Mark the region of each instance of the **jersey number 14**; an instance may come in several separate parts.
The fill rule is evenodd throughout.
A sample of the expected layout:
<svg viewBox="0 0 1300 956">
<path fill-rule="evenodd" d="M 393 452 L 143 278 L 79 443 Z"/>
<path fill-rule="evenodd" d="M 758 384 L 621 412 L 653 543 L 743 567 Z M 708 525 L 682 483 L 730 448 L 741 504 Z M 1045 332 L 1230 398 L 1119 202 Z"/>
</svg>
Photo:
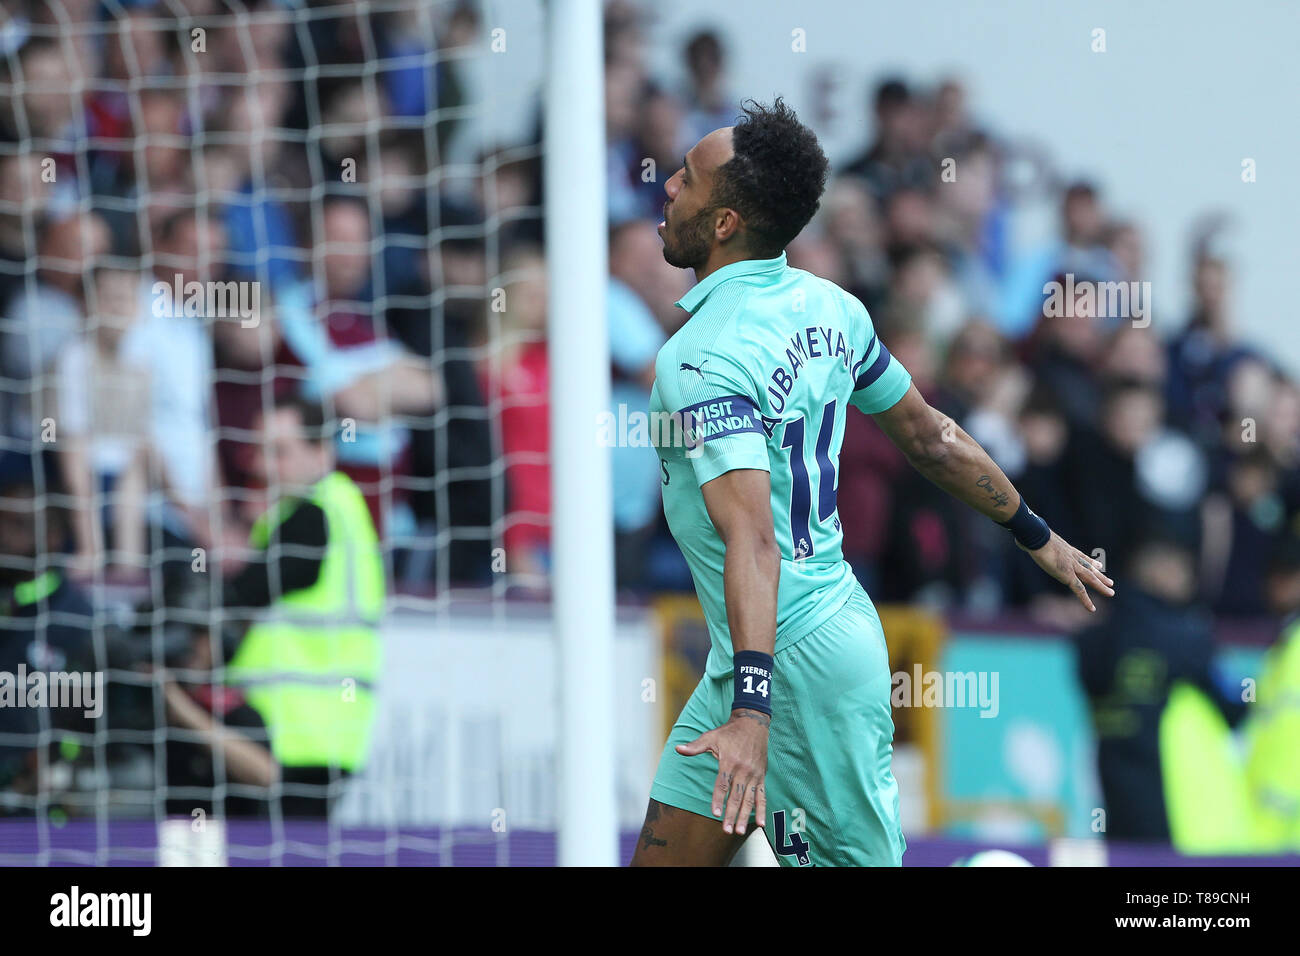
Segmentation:
<svg viewBox="0 0 1300 956">
<path fill-rule="evenodd" d="M 812 556 L 815 550 L 810 526 L 812 502 L 812 490 L 809 469 L 804 457 L 805 419 L 800 417 L 787 423 L 782 434 L 781 448 L 790 450 L 790 467 L 792 479 L 790 503 L 790 525 L 793 556 L 796 561 Z M 836 511 L 835 464 L 830 458 L 830 447 L 834 429 L 836 400 L 831 400 L 824 408 L 818 432 L 815 453 L 819 474 L 817 514 L 818 521 L 826 521 Z"/>
</svg>

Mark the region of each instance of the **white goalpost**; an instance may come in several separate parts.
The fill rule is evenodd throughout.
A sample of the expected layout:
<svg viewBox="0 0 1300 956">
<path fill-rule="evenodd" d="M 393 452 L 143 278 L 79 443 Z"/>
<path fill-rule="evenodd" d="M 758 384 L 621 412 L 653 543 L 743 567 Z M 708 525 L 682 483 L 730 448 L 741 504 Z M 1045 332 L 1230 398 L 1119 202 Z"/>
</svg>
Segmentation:
<svg viewBox="0 0 1300 956">
<path fill-rule="evenodd" d="M 560 865 L 616 865 L 618 849 L 614 775 L 614 567 L 610 453 L 596 442 L 596 418 L 610 406 L 609 349 L 606 313 L 607 231 L 604 156 L 603 24 L 600 0 L 551 0 L 547 17 L 544 156 L 550 394 L 554 627 L 558 643 L 560 707 L 558 823 Z"/>
</svg>

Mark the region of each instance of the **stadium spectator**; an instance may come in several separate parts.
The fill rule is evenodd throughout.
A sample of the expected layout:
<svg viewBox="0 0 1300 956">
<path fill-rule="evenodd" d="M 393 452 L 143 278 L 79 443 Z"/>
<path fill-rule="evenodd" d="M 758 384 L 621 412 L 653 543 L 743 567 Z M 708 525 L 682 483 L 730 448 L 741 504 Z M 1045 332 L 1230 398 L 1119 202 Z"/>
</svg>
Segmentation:
<svg viewBox="0 0 1300 956">
<path fill-rule="evenodd" d="M 931 118 L 932 125 L 933 151 L 936 156 L 953 156 L 954 151 L 968 146 L 973 142 L 984 138 L 984 134 L 977 129 L 969 110 L 969 97 L 964 83 L 956 77 L 948 77 L 937 84 Z"/>
<path fill-rule="evenodd" d="M 277 792 L 285 816 L 325 817 L 342 781 L 365 765 L 374 713 L 374 684 L 379 675 L 381 651 L 376 628 L 384 607 L 385 574 L 378 538 L 365 501 L 355 483 L 335 467 L 334 422 L 327 422 L 320 405 L 291 396 L 277 400 L 258 422 L 259 470 L 268 487 L 275 489 L 268 511 L 255 523 L 251 537 L 254 553 L 243 569 L 223 582 L 222 603 L 232 618 L 254 619 L 227 664 L 226 679 L 241 690 L 267 725 L 273 754 L 280 767 Z M 260 760 L 254 767 L 260 774 L 268 769 Z"/>
<path fill-rule="evenodd" d="M 639 217 L 656 221 L 661 217 L 664 200 L 663 183 L 679 166 L 687 144 L 683 142 L 681 131 L 683 116 L 681 104 L 670 93 L 653 83 L 648 83 L 639 97 L 637 112 L 639 121 L 630 147 L 634 165 L 627 176 L 636 195 L 634 210 Z"/>
<path fill-rule="evenodd" d="M 465 93 L 454 58 L 435 55 L 473 42 L 479 26 L 478 11 L 472 4 L 460 1 L 450 13 L 441 32 L 435 37 L 430 8 L 417 6 L 394 10 L 379 18 L 381 56 L 400 64 L 381 73 L 388 101 L 392 104 L 393 115 L 403 117 L 423 117 L 435 110 L 440 111 L 435 128 L 440 155 L 459 125 L 454 108 L 464 103 Z M 434 102 L 429 101 L 429 90 L 433 91 Z"/>
<path fill-rule="evenodd" d="M 417 535 L 402 555 L 402 580 L 417 588 L 452 583 L 482 584 L 490 578 L 494 493 L 493 462 L 495 454 L 492 424 L 481 389 L 471 346 L 483 323 L 487 285 L 485 245 L 480 239 L 448 239 L 440 243 L 436 260 L 441 287 L 434 293 L 429 273 L 430 256 L 422 254 L 416 260 L 420 293 L 387 310 L 390 332 L 415 354 L 437 363 L 446 392 L 444 424 L 412 421 L 409 488 L 411 509 L 417 522 Z M 442 301 L 441 313 L 430 306 L 437 299 Z"/>
<path fill-rule="evenodd" d="M 101 151 L 96 160 L 96 188 L 116 235 L 146 234 L 158 231 L 165 221 L 181 210 L 193 207 L 196 195 L 205 187 L 192 156 L 191 122 L 184 93 L 170 89 L 147 88 L 138 94 L 136 112 L 133 116 L 132 138 L 123 140 L 121 149 Z"/>
<path fill-rule="evenodd" d="M 130 574 L 146 572 L 149 566 L 146 530 L 146 506 L 150 487 L 151 433 L 151 360 L 144 347 L 148 342 L 130 331 L 141 320 L 138 308 L 140 276 L 136 270 L 101 267 L 94 272 L 93 304 L 85 332 L 65 346 L 57 362 L 57 422 L 61 469 L 72 498 L 75 569 L 89 576 L 98 568 Z"/>
<path fill-rule="evenodd" d="M 994 315 L 998 306 L 1006 254 L 1007 208 L 999 199 L 997 185 L 997 162 L 992 143 L 986 137 L 973 135 L 945 154 L 943 163 L 951 163 L 952 178 L 942 177 L 935 195 L 934 229 L 937 240 L 946 257 L 950 273 L 967 310 L 986 315 Z"/>
<path fill-rule="evenodd" d="M 945 409 L 969 431 L 969 416 L 980 409 L 988 409 L 1005 416 L 1015 413 L 1013 396 L 1025 391 L 1026 373 L 1014 360 L 1007 342 L 990 322 L 974 316 L 960 328 L 951 341 L 945 354 L 940 385 Z M 1003 458 L 994 456 L 1000 463 Z"/>
<path fill-rule="evenodd" d="M 218 318 L 212 322 L 215 382 L 212 396 L 217 429 L 217 452 L 223 483 L 223 493 L 230 506 L 223 529 L 243 541 L 251 524 L 267 505 L 265 489 L 257 472 L 254 424 L 266 404 L 297 390 L 301 371 L 283 341 L 273 299 L 262 293 L 258 323 L 247 323 L 235 317 Z"/>
<path fill-rule="evenodd" d="M 292 211 L 286 202 L 274 196 L 272 189 L 285 190 L 292 182 L 278 167 L 287 153 L 281 140 L 270 132 L 281 125 L 291 90 L 283 83 L 264 79 L 232 93 L 217 131 L 236 140 L 222 148 L 218 156 L 228 159 L 232 167 L 226 177 L 230 190 L 219 190 L 210 163 L 206 164 L 207 176 L 202 183 L 225 208 L 224 225 L 227 233 L 232 277 L 269 283 L 269 291 L 276 292 L 298 280 L 304 272 Z"/>
<path fill-rule="evenodd" d="M 50 506 L 47 497 L 58 492 L 57 472 L 50 461 L 40 462 L 14 452 L 0 454 L 0 621 L 0 673 L 15 675 L 21 671 L 95 671 L 93 637 L 95 612 L 88 596 L 65 576 L 58 560 L 66 541 L 66 519 L 62 509 Z M 83 713 L 70 709 L 0 706 L 0 736 L 17 735 L 0 744 L 0 814 L 29 812 L 36 804 L 29 798 L 47 788 L 50 757 L 42 758 L 37 750 L 61 743 L 61 731 L 86 732 L 89 728 Z"/>
<path fill-rule="evenodd" d="M 304 371 L 304 392 L 314 400 L 330 402 L 339 417 L 356 425 L 338 436 L 337 449 L 340 465 L 363 489 L 377 527 L 385 529 L 393 502 L 394 477 L 406 474 L 409 436 L 404 423 L 405 416 L 428 415 L 443 404 L 443 384 L 440 376 L 388 335 L 386 315 L 372 296 L 372 241 L 369 211 L 362 200 L 334 196 L 324 203 L 322 243 L 316 248 L 318 283 L 305 281 L 285 290 L 278 302 L 277 315 L 285 343 Z"/>
<path fill-rule="evenodd" d="M 194 627 L 187 655 L 174 672 L 165 670 L 159 673 L 169 728 L 166 749 L 167 813 L 193 818 L 196 811 L 220 817 L 266 817 L 270 812 L 270 792 L 280 778 L 280 769 L 272 753 L 266 722 L 238 689 L 223 686 L 213 675 L 213 637 L 207 627 Z"/>
<path fill-rule="evenodd" d="M 1246 775 L 1254 805 L 1259 847 L 1263 852 L 1295 852 L 1300 849 L 1300 627 L 1300 540 L 1293 532 L 1281 536 L 1271 552 L 1266 581 L 1269 610 L 1278 623 L 1278 638 L 1267 654 L 1258 682 L 1258 692 L 1243 734 L 1247 742 Z"/>
<path fill-rule="evenodd" d="M 1036 325 L 1024 344 L 1025 357 L 1036 379 L 1051 387 L 1071 426 L 1095 427 L 1101 403 L 1102 386 L 1095 371 L 1106 342 L 1095 309 L 1082 286 L 1076 286 L 1074 301 L 1058 315 L 1049 314 L 1042 302 L 1040 288 L 1040 307 Z M 1064 289 L 1070 289 L 1066 274 L 1060 273 L 1051 280 Z"/>
<path fill-rule="evenodd" d="M 1067 495 L 1066 451 L 1070 438 L 1070 427 L 1052 391 L 1040 384 L 1033 387 L 1017 413 L 1016 428 L 1022 447 L 1022 469 L 1013 477 L 1024 498 L 1035 502 L 1034 508 L 1062 534 L 1079 534 L 1073 507 Z M 1035 619 L 1049 626 L 1071 632 L 1083 622 L 1083 616 L 1074 611 L 1077 601 L 1039 582 L 1041 575 L 1029 556 L 1018 549 L 1008 549 L 1005 553 L 1005 601 L 1008 606 L 1026 609 Z"/>
<path fill-rule="evenodd" d="M 605 74 L 606 168 L 608 196 L 608 217 L 611 225 L 645 216 L 648 191 L 644 189 L 641 177 L 644 169 L 637 143 L 638 122 L 645 88 L 645 77 L 639 65 L 633 62 L 611 60 L 607 58 Z M 655 180 L 661 184 L 665 180 L 656 173 Z M 662 207 L 662 199 L 656 205 Z"/>
<path fill-rule="evenodd" d="M 942 348 L 956 332 L 966 317 L 965 308 L 958 290 L 953 282 L 947 261 L 935 246 L 928 243 L 897 243 L 889 250 L 893 268 L 893 280 L 885 303 L 880 310 L 881 319 L 891 326 L 920 332 L 935 349 Z"/>
<path fill-rule="evenodd" d="M 0 338 L 0 366 L 5 377 L 15 383 L 4 434 L 27 439 L 40 431 L 40 424 L 53 412 L 48 401 L 46 376 L 60 355 L 83 331 L 87 306 L 86 279 L 98 259 L 110 250 L 110 234 L 103 219 L 91 213 L 48 224 L 42 232 L 35 283 L 28 289 L 18 288 L 5 312 L 7 320 Z"/>
<path fill-rule="evenodd" d="M 350 161 L 360 164 L 366 158 L 368 147 L 366 142 L 367 130 L 372 117 L 387 115 L 389 108 L 382 89 L 355 76 L 337 81 L 329 90 L 322 103 L 321 132 L 319 139 L 319 160 L 327 178 L 334 179 L 342 175 L 344 163 Z"/>
<path fill-rule="evenodd" d="M 876 199 L 882 202 L 900 188 L 927 188 L 933 184 L 934 167 L 926 152 L 928 121 L 925 108 L 902 78 L 892 77 L 881 82 L 876 88 L 873 104 L 876 138 L 865 152 L 842 167 L 842 174 L 862 178 Z"/>
<path fill-rule="evenodd" d="M 0 150 L 0 306 L 7 318 L 9 304 L 18 293 L 24 290 L 29 272 L 35 271 L 40 262 L 33 262 L 29 234 L 39 244 L 42 222 L 49 211 L 51 186 L 41 176 L 41 158 L 35 154 Z"/>
<path fill-rule="evenodd" d="M 1119 281 L 1138 282 L 1148 275 L 1146 264 L 1144 241 L 1140 227 L 1135 222 L 1121 221 L 1110 223 L 1106 228 L 1105 245 L 1114 263 Z"/>
<path fill-rule="evenodd" d="M 292 17 L 272 0 L 244 0 L 244 5 L 249 14 L 248 19 L 232 20 L 212 32 L 211 48 L 215 71 L 223 73 L 248 75 L 265 74 L 284 67 L 287 45 L 293 33 Z M 195 57 L 200 61 L 207 58 Z"/>
<path fill-rule="evenodd" d="M 6 140 L 28 140 L 44 155 L 53 155 L 58 166 L 68 169 L 77 130 L 74 124 L 79 118 L 74 90 L 80 69 L 73 46 L 48 37 L 32 37 L 26 41 L 4 71 L 3 81 L 6 85 L 22 83 L 22 96 L 7 93 L 0 106 L 0 131 Z"/>
<path fill-rule="evenodd" d="M 1062 238 L 1025 252 L 1011 263 L 1003 285 L 1002 303 L 997 315 L 1001 329 L 1009 336 L 1019 338 L 1032 328 L 1036 318 L 1041 312 L 1045 281 L 1061 281 L 1065 274 L 1072 274 L 1076 280 L 1108 281 L 1118 278 L 1116 264 L 1104 242 L 1106 238 L 1106 216 L 1096 186 L 1082 181 L 1071 184 L 1064 192 L 1062 203 Z"/>
<path fill-rule="evenodd" d="M 1097 375 L 1104 379 L 1114 380 L 1125 379 L 1141 383 L 1163 391 L 1168 376 L 1166 351 L 1151 328 L 1128 324 L 1122 324 L 1115 330 L 1104 347 L 1098 366 Z"/>
<path fill-rule="evenodd" d="M 1194 305 L 1186 327 L 1169 342 L 1168 399 L 1171 417 L 1198 440 L 1211 448 L 1218 443 L 1221 421 L 1228 404 L 1230 379 L 1237 364 L 1253 356 L 1252 350 L 1235 339 L 1229 320 L 1229 271 L 1226 261 L 1204 252 L 1195 260 L 1193 281 Z"/>
<path fill-rule="evenodd" d="M 1076 640 L 1078 676 L 1089 699 L 1098 740 L 1098 769 L 1106 806 L 1105 839 L 1169 843 L 1169 827 L 1162 781 L 1159 740 L 1160 720 L 1173 682 L 1183 680 L 1205 692 L 1233 725 L 1246 715 L 1240 692 L 1226 685 L 1215 663 L 1211 620 L 1196 600 L 1197 588 L 1194 552 L 1179 539 L 1158 531 L 1141 533 L 1141 542 L 1125 553 L 1132 555 L 1126 585 L 1111 602 L 1107 620 L 1079 633 Z"/>
<path fill-rule="evenodd" d="M 323 110 L 342 85 L 355 86 L 362 72 L 360 66 L 365 62 L 366 18 L 358 7 L 336 7 L 308 19 L 304 26 L 295 28 L 290 34 L 284 62 L 291 75 L 297 78 L 294 100 L 287 121 L 292 128 L 306 130 L 327 120 Z M 349 66 L 355 68 L 349 71 L 308 69 L 315 66 L 328 67 Z M 365 115 L 378 116 L 383 114 L 373 112 Z"/>
<path fill-rule="evenodd" d="M 541 164 L 532 146 L 497 149 L 484 153 L 481 160 L 484 175 L 476 179 L 474 197 L 478 208 L 472 213 L 452 208 L 446 209 L 441 216 L 443 226 L 458 227 L 481 224 L 484 218 L 496 218 L 500 223 L 499 245 L 503 249 L 510 249 L 521 244 L 541 244 L 543 240 L 541 208 Z"/>
<path fill-rule="evenodd" d="M 508 568 L 536 583 L 549 569 L 550 481 L 549 454 L 549 370 L 546 347 L 547 289 L 545 263 L 539 249 L 520 248 L 503 264 L 504 302 L 499 331 L 493 338 L 501 344 L 496 354 L 487 356 L 480 366 L 483 392 L 499 418 L 509 506 L 504 538 Z"/>
<path fill-rule="evenodd" d="M 1280 478 L 1280 490 L 1289 522 L 1300 512 L 1300 390 L 1295 383 L 1279 372 L 1276 376 L 1276 383 L 1262 431 L 1261 442 L 1279 470 Z M 1242 429 L 1237 429 L 1237 436 L 1242 435 Z M 1229 449 L 1232 443 L 1226 443 Z"/>
<path fill-rule="evenodd" d="M 845 287 L 864 303 L 873 314 L 883 302 L 888 288 L 890 266 L 885 249 L 885 228 L 875 201 L 861 181 L 851 177 L 843 177 L 830 183 L 822 202 L 821 218 L 827 235 L 834 241 L 844 259 L 847 272 Z"/>
<path fill-rule="evenodd" d="M 611 229 L 607 299 L 613 378 L 611 389 L 612 414 L 617 422 L 636 422 L 635 416 L 648 416 L 657 354 L 666 337 L 647 304 L 632 287 L 653 256 L 662 262 L 661 245 L 655 226 L 650 221 L 631 221 Z M 619 586 L 644 587 L 648 538 L 660 516 L 659 470 L 656 455 L 649 443 L 640 444 L 631 425 L 625 433 L 621 425 L 612 455 L 616 577 Z"/>
<path fill-rule="evenodd" d="M 688 144 L 696 142 L 712 131 L 733 124 L 738 113 L 738 100 L 727 90 L 726 69 L 726 54 L 720 37 L 714 30 L 703 30 L 691 36 L 684 48 L 683 57 L 688 73 L 688 87 L 683 97 L 687 112 L 682 124 L 681 141 Z"/>
<path fill-rule="evenodd" d="M 121 347 L 130 354 L 147 355 L 150 361 L 152 443 L 157 452 L 159 480 L 167 501 L 161 514 L 150 517 L 161 529 L 163 546 L 171 550 L 158 558 L 189 563 L 191 546 L 212 547 L 212 514 L 210 507 L 220 486 L 210 433 L 212 385 L 214 380 L 212 344 L 205 316 L 183 305 L 193 282 L 203 288 L 220 277 L 225 231 L 212 218 L 182 209 L 161 220 L 154 235 L 154 273 L 141 281 L 140 320 L 131 324 Z M 178 282 L 183 296 L 176 296 Z"/>
<path fill-rule="evenodd" d="M 1271 552 L 1285 530 L 1287 514 L 1280 488 L 1280 476 L 1277 464 L 1265 448 L 1257 445 L 1228 465 L 1224 490 L 1211 495 L 1203 505 L 1207 527 L 1207 544 L 1204 555 L 1207 594 L 1213 595 L 1212 604 L 1214 613 L 1229 617 L 1262 617 L 1269 613 L 1265 585 Z"/>
<path fill-rule="evenodd" d="M 653 222 L 662 214 L 656 212 L 656 218 L 614 227 L 611 231 L 610 274 L 619 283 L 635 294 L 649 311 L 665 336 L 674 333 L 680 326 L 687 315 L 675 305 L 690 288 L 689 272 L 670 265 L 662 257 L 662 245 Z"/>
<path fill-rule="evenodd" d="M 1120 381 L 1110 385 L 1102 401 L 1098 428 L 1092 429 L 1072 423 L 1065 470 L 1067 498 L 1073 511 L 1072 523 L 1082 535 L 1080 548 L 1086 546 L 1089 553 L 1096 547 L 1117 558 L 1131 553 L 1147 509 L 1138 492 L 1137 456 L 1159 429 L 1162 416 L 1162 401 L 1159 391 L 1137 383 Z M 1056 391 L 1054 397 L 1060 402 L 1060 392 Z"/>
</svg>

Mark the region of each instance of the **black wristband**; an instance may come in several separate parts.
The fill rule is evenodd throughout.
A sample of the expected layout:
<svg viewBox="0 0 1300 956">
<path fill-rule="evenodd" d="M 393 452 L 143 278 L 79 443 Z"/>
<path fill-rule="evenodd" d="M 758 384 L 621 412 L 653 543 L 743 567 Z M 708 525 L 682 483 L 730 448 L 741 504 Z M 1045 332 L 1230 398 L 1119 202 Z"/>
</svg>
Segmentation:
<svg viewBox="0 0 1300 956">
<path fill-rule="evenodd" d="M 744 708 L 758 711 L 771 716 L 770 700 L 774 662 L 772 656 L 761 652 L 746 650 L 734 653 L 734 695 L 732 709 Z"/>
<path fill-rule="evenodd" d="M 1030 550 L 1035 550 L 1043 546 L 1050 540 L 1051 532 L 1046 522 L 1032 511 L 1022 496 L 1017 512 L 1007 522 L 997 522 L 1012 533 L 1018 543 Z"/>
</svg>

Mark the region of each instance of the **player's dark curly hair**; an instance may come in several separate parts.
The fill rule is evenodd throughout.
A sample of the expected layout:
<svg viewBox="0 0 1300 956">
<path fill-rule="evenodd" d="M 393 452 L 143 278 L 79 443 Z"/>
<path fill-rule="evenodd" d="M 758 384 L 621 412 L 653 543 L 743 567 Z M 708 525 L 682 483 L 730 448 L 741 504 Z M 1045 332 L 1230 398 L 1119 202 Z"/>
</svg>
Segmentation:
<svg viewBox="0 0 1300 956">
<path fill-rule="evenodd" d="M 778 96 L 769 108 L 751 99 L 741 106 L 743 115 L 733 129 L 734 156 L 717 170 L 711 198 L 714 206 L 735 209 L 744 220 L 751 254 L 766 258 L 778 256 L 817 212 L 830 167 L 814 133 L 800 122 L 793 110 Z"/>
</svg>

